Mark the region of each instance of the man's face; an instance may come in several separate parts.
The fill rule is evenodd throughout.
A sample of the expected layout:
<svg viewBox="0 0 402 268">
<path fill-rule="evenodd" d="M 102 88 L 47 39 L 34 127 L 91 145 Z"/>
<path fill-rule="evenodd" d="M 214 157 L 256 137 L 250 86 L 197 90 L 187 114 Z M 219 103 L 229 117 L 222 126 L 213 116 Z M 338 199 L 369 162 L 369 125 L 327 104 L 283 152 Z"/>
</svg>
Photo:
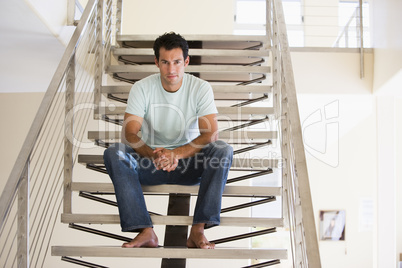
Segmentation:
<svg viewBox="0 0 402 268">
<path fill-rule="evenodd" d="M 171 50 L 166 50 L 163 46 L 160 50 L 159 62 L 155 57 L 155 63 L 160 70 L 162 85 L 164 89 L 170 92 L 174 92 L 178 90 L 181 86 L 184 73 L 184 69 L 189 63 L 189 56 L 184 60 L 182 48 L 175 48 Z"/>
</svg>

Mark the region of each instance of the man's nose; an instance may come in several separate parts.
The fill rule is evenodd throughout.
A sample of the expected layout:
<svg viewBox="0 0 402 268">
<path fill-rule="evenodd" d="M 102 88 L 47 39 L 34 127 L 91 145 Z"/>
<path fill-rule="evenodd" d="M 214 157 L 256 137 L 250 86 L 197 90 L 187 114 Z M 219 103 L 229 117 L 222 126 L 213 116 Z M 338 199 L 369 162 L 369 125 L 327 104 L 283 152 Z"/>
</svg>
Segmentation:
<svg viewBox="0 0 402 268">
<path fill-rule="evenodd" d="M 174 64 L 170 64 L 172 63 L 168 64 L 168 71 L 171 72 L 174 70 Z"/>
</svg>

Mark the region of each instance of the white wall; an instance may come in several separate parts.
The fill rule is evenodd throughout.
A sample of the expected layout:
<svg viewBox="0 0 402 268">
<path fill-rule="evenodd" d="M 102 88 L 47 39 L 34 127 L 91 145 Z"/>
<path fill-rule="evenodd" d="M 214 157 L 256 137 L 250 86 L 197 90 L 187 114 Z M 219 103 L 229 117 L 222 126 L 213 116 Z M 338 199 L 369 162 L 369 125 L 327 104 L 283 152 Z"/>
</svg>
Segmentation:
<svg viewBox="0 0 402 268">
<path fill-rule="evenodd" d="M 398 0 L 372 0 L 372 8 L 373 12 L 372 19 L 373 31 L 372 29 L 373 43 L 375 50 L 375 63 L 374 90 L 376 93 L 387 94 L 396 94 L 401 96 L 402 82 L 402 75 L 401 71 L 402 67 L 402 36 L 400 33 L 400 25 L 402 25 L 402 17 L 400 13 L 402 9 L 402 2 Z"/>
<path fill-rule="evenodd" d="M 339 0 L 326 0 L 324 4 L 322 0 L 302 0 L 303 7 L 304 21 L 304 46 L 309 47 L 330 47 L 334 44 L 339 33 L 338 10 Z"/>
<path fill-rule="evenodd" d="M 2 7 L 0 10 L 0 25 L 2 25 L 0 32 L 0 55 L 1 59 L 0 64 L 0 92 L 45 92 L 56 69 L 65 49 L 64 45 L 56 38 L 52 34 L 48 28 L 43 23 L 32 11 L 30 7 L 22 0 L 15 0 L 2 2 Z"/>
<path fill-rule="evenodd" d="M 294 69 L 300 116 L 302 125 L 314 210 L 318 233 L 319 231 L 319 210 L 345 210 L 346 216 L 345 241 L 319 241 L 322 266 L 326 268 L 337 267 L 374 267 L 372 258 L 368 257 L 373 255 L 373 240 L 374 229 L 372 216 L 367 223 L 366 209 L 368 204 L 375 202 L 376 170 L 376 147 L 374 142 L 376 138 L 376 102 L 371 93 L 373 72 L 373 55 L 369 53 L 365 55 L 366 65 L 365 79 L 360 79 L 359 58 L 359 53 L 320 53 L 292 52 L 292 59 Z M 368 214 L 374 210 L 369 208 Z"/>
<path fill-rule="evenodd" d="M 31 8 L 22 0 L 4 1 L 0 10 L 0 25 L 2 25 L 0 43 L 0 91 L 1 113 L 0 122 L 3 131 L 0 132 L 0 140 L 2 151 L 0 155 L 0 189 L 2 190 L 17 157 L 41 101 L 61 58 L 65 48 L 37 16 L 33 13 Z"/>
<path fill-rule="evenodd" d="M 379 108 L 377 145 L 381 150 L 378 159 L 378 230 L 377 237 L 378 241 L 376 250 L 378 261 L 378 267 L 395 267 L 399 259 L 399 255 L 402 251 L 402 204 L 398 190 L 402 184 L 401 169 L 399 163 L 402 157 L 402 151 L 399 139 L 400 135 L 402 118 L 400 108 L 402 93 L 402 37 L 400 33 L 402 3 L 398 0 L 372 0 L 372 8 L 373 42 L 375 50 L 374 67 L 375 72 L 373 89 L 378 99 Z"/>
<path fill-rule="evenodd" d="M 169 1 L 148 0 L 148 1 L 133 0 L 131 1 L 123 1 L 123 24 L 122 34 L 156 34 L 160 35 L 166 32 L 174 31 L 181 34 L 233 34 L 234 6 L 232 0 L 219 0 L 221 1 L 209 0 L 198 1 L 196 0 L 178 0 L 173 2 Z"/>
<path fill-rule="evenodd" d="M 30 6 L 31 10 L 35 12 L 35 13 L 51 32 L 54 36 L 58 38 L 62 43 L 66 45 L 71 37 L 73 31 L 75 27 L 67 27 L 67 2 L 70 0 L 24 0 L 26 4 Z"/>
<path fill-rule="evenodd" d="M 401 229 L 402 221 L 402 211 L 401 213 L 402 196 L 400 193 L 400 189 L 402 189 L 402 168 L 397 164 L 396 165 L 395 175 L 397 179 L 396 182 L 396 189 L 395 187 L 397 193 L 396 198 L 397 209 L 396 218 L 396 222 L 395 224 L 397 228 L 396 231 L 396 252 L 398 256 L 398 261 L 402 261 L 399 256 L 402 252 L 402 227 Z M 402 115 L 402 98 L 397 98 L 395 101 L 395 115 L 399 115 L 396 120 L 395 125 L 396 123 L 395 129 L 396 128 L 395 134 L 396 140 L 396 147 L 395 145 L 396 150 L 395 163 L 400 163 L 402 163 L 402 143 L 401 139 L 396 138 L 398 137 L 402 137 L 402 119 L 400 115 Z"/>
<path fill-rule="evenodd" d="M 2 152 L 0 155 L 0 192 L 2 191 L 5 184 L 12 169 L 19 152 L 28 132 L 33 119 L 43 97 L 43 93 L 0 93 L 0 114 L 2 114 L 0 121 L 3 131 L 0 131 L 0 141 Z"/>
</svg>

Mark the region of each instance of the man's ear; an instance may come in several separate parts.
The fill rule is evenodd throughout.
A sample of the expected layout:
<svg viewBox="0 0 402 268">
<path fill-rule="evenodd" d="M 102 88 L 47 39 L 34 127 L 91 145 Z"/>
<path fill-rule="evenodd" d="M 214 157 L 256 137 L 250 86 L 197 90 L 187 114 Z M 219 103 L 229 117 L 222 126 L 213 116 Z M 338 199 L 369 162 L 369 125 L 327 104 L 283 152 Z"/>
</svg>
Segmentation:
<svg viewBox="0 0 402 268">
<path fill-rule="evenodd" d="M 188 55 L 186 59 L 185 58 L 184 66 L 187 67 L 188 66 L 190 61 L 190 57 Z"/>
<path fill-rule="evenodd" d="M 155 55 L 154 60 L 156 65 L 159 69 L 159 62 L 157 58 L 156 57 Z"/>
</svg>

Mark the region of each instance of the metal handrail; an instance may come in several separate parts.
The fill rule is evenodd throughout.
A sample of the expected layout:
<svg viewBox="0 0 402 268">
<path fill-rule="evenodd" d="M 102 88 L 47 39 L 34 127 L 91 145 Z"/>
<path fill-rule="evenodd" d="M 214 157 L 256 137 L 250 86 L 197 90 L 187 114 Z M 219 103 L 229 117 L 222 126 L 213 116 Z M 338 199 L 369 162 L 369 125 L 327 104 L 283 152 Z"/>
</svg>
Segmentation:
<svg viewBox="0 0 402 268">
<path fill-rule="evenodd" d="M 294 267 L 321 267 L 316 229 L 310 188 L 300 118 L 298 108 L 296 91 L 287 33 L 282 4 L 281 0 L 273 0 L 273 16 L 272 20 L 273 30 L 273 36 L 278 36 L 274 41 L 274 45 L 273 56 L 278 62 L 277 70 L 279 79 L 277 79 L 276 102 L 280 112 L 278 119 L 281 125 L 281 129 L 280 133 L 282 145 L 282 156 L 285 161 L 285 167 L 283 168 L 284 186 L 288 203 L 289 221 L 292 236 L 291 238 L 293 253 Z M 299 240 L 296 238 L 300 236 Z"/>
<path fill-rule="evenodd" d="M 75 49 L 80 40 L 83 31 L 87 24 L 87 21 L 94 8 L 95 0 L 89 0 L 89 1 L 81 19 L 69 43 L 57 68 L 43 99 L 26 138 L 5 186 L 0 199 L 0 230 L 4 223 L 4 221 L 16 192 L 25 168 L 40 132 L 42 128 L 49 110 L 57 92 L 59 86 L 70 62 L 71 58 L 74 54 Z"/>
</svg>

